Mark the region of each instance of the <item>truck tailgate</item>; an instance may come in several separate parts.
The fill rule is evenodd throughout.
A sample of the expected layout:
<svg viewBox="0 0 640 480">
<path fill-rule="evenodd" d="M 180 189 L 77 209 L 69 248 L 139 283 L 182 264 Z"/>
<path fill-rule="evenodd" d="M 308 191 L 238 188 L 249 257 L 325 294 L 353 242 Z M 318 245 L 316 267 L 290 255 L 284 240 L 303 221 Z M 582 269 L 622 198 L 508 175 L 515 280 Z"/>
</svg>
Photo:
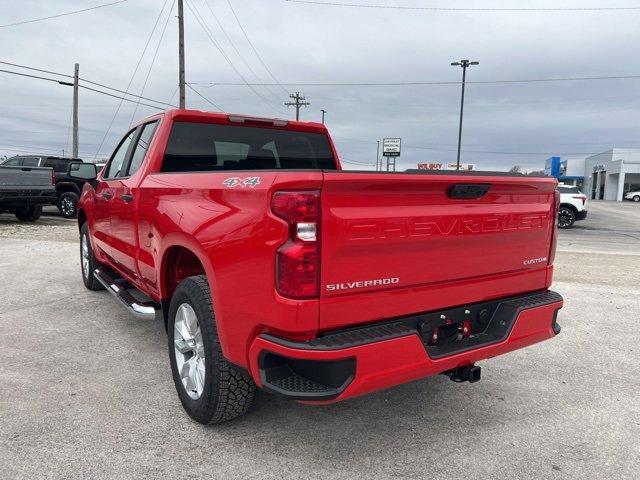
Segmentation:
<svg viewBox="0 0 640 480">
<path fill-rule="evenodd" d="M 0 166 L 0 189 L 5 190 L 28 190 L 53 189 L 52 172 L 51 168 L 38 167 Z"/>
<path fill-rule="evenodd" d="M 538 290 L 546 287 L 550 248 L 555 225 L 554 199 L 556 182 L 553 178 L 491 175 L 429 174 L 383 174 L 356 172 L 325 172 L 321 198 L 322 226 L 320 329 L 326 330 Z M 468 185 L 487 191 L 478 198 L 452 198 L 456 192 L 469 192 Z"/>
</svg>

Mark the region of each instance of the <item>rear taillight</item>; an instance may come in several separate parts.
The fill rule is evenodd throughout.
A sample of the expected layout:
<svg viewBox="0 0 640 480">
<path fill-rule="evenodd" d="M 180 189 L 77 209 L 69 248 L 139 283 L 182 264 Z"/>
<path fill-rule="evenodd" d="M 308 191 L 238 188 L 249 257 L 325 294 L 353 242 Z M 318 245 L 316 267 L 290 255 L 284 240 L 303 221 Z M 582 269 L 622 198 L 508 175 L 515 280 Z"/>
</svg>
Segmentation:
<svg viewBox="0 0 640 480">
<path fill-rule="evenodd" d="M 289 235 L 287 241 L 276 251 L 276 288 L 279 294 L 285 297 L 297 299 L 317 298 L 319 293 L 320 241 L 319 233 L 320 206 L 319 191 L 283 191 L 274 193 L 271 204 L 271 210 L 277 216 L 285 220 L 289 226 Z"/>
<path fill-rule="evenodd" d="M 583 207 L 585 204 L 587 199 L 586 195 L 580 195 L 576 196 L 573 196 L 572 198 L 581 200 Z"/>
<path fill-rule="evenodd" d="M 553 223 L 552 227 L 551 244 L 548 259 L 548 265 L 553 265 L 555 257 L 557 243 L 558 227 L 557 228 L 560 203 L 560 193 L 557 189 L 555 192 L 553 208 L 554 208 Z"/>
<path fill-rule="evenodd" d="M 56 181 L 55 171 L 53 169 L 51 172 L 51 179 L 52 185 L 55 185 Z"/>
</svg>

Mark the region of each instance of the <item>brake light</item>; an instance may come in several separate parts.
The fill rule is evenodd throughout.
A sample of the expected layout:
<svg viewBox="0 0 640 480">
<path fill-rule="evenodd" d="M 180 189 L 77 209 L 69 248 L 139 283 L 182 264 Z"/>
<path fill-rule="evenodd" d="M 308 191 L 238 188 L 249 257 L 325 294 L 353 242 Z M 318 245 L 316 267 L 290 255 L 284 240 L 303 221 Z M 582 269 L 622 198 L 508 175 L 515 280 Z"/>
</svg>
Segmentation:
<svg viewBox="0 0 640 480">
<path fill-rule="evenodd" d="M 560 204 L 560 192 L 557 190 L 555 190 L 554 201 L 553 206 L 555 214 L 553 216 L 553 220 L 551 240 L 551 244 L 548 259 L 548 265 L 553 265 L 555 257 L 556 252 L 558 229 L 557 225 L 558 223 L 558 219 Z"/>
<path fill-rule="evenodd" d="M 277 216 L 285 220 L 289 226 L 289 235 L 286 243 L 279 247 L 276 253 L 276 288 L 279 294 L 285 297 L 297 299 L 317 298 L 319 294 L 319 269 L 320 253 L 319 224 L 320 212 L 319 191 L 282 191 L 274 193 L 271 204 L 271 210 Z"/>
<path fill-rule="evenodd" d="M 583 207 L 585 204 L 587 199 L 586 195 L 580 195 L 576 196 L 573 196 L 572 198 L 581 200 Z"/>
</svg>

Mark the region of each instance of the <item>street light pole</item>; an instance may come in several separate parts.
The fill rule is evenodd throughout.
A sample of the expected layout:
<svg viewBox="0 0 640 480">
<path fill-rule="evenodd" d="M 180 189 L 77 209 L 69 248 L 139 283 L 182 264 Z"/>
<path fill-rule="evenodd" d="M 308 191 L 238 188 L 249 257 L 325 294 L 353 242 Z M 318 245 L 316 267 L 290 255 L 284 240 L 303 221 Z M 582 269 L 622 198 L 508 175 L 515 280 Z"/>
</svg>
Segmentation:
<svg viewBox="0 0 640 480">
<path fill-rule="evenodd" d="M 462 81 L 461 100 L 460 110 L 459 131 L 458 140 L 457 155 L 456 170 L 460 170 L 461 141 L 462 135 L 463 116 L 464 106 L 465 85 L 466 79 L 466 70 L 469 66 L 473 65 L 477 65 L 480 63 L 476 61 L 470 61 L 467 59 L 459 62 L 452 62 L 450 66 L 458 66 L 462 67 L 463 71 Z"/>
<path fill-rule="evenodd" d="M 326 123 L 325 122 L 325 118 L 326 110 L 322 109 L 321 108 L 322 116 L 322 124 Z"/>
</svg>

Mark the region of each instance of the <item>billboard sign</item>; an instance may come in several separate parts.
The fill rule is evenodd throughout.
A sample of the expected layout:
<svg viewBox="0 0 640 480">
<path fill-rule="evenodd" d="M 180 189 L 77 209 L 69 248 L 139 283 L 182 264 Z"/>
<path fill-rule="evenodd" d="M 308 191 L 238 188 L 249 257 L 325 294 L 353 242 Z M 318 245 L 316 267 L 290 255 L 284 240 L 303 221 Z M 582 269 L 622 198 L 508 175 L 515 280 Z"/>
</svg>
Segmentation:
<svg viewBox="0 0 640 480">
<path fill-rule="evenodd" d="M 383 156 L 388 157 L 396 157 L 400 156 L 401 148 L 401 138 L 383 138 Z"/>
<path fill-rule="evenodd" d="M 441 163 L 418 163 L 418 170 L 456 170 L 456 163 L 447 163 L 449 164 Z M 460 171 L 475 171 L 475 164 L 460 164 Z"/>
</svg>

